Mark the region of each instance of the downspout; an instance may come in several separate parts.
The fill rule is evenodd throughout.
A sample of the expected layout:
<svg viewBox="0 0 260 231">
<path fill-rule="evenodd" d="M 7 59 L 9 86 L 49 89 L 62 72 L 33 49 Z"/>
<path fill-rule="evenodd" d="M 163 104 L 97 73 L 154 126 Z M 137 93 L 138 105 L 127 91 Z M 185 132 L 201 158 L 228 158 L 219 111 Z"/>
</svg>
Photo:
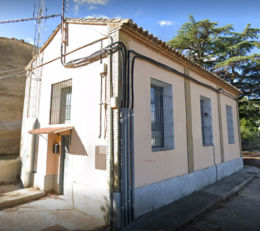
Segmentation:
<svg viewBox="0 0 260 231">
<path fill-rule="evenodd" d="M 110 208 L 109 212 L 110 226 L 111 230 L 114 230 L 114 210 L 113 203 L 114 197 L 113 199 L 114 187 L 114 141 L 113 136 L 114 138 L 113 125 L 113 110 L 110 105 L 109 109 L 110 117 Z M 110 89 L 110 101 L 113 96 L 113 92 L 112 73 L 112 52 L 110 52 L 110 81 L 109 79 L 110 85 L 109 83 Z"/>
<path fill-rule="evenodd" d="M 127 102 L 128 102 L 127 106 L 129 107 L 130 111 L 130 115 L 131 119 L 130 124 L 130 150 L 130 154 L 129 152 L 130 157 L 129 174 L 131 187 L 130 189 L 131 217 L 132 221 L 133 220 L 135 216 L 134 215 L 134 178 L 135 180 L 134 171 L 134 69 L 135 59 L 140 58 L 138 59 L 144 60 L 148 62 L 180 76 L 193 82 L 209 89 L 212 90 L 217 93 L 221 93 L 233 99 L 235 98 L 230 94 L 222 89 L 217 89 L 209 85 L 195 79 L 171 67 L 157 61 L 153 59 L 138 53 L 133 50 L 128 50 L 128 63 L 127 78 L 129 86 L 131 83 L 131 88 L 127 88 L 130 89 L 127 93 Z M 216 179 L 218 178 L 216 162 L 215 157 L 215 147 L 213 143 L 214 166 L 215 164 L 216 170 Z M 133 55 L 130 66 L 130 58 L 132 52 Z M 131 93 L 131 106 L 130 103 L 130 95 Z"/>
</svg>

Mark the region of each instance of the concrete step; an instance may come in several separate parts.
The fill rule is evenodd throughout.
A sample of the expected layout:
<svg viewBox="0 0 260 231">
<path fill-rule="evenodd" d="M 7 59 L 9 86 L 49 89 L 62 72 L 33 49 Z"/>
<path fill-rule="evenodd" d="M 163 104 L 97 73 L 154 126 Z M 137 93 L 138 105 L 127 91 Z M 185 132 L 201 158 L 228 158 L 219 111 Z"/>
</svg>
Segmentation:
<svg viewBox="0 0 260 231">
<path fill-rule="evenodd" d="M 22 189 L 16 190 L 9 192 L 5 192 L 0 194 L 0 210 L 1 210 L 15 206 L 21 204 L 26 203 L 40 198 L 46 195 L 44 191 L 37 190 L 33 188 L 25 188 L 27 189 Z"/>
</svg>

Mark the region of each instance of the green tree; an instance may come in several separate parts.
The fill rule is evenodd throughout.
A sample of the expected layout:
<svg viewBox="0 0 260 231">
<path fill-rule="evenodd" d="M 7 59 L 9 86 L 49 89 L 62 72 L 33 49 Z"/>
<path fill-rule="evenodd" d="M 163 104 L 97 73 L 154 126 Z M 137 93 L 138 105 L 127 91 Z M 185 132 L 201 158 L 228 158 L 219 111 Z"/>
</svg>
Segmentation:
<svg viewBox="0 0 260 231">
<path fill-rule="evenodd" d="M 251 28 L 250 24 L 248 24 L 242 33 L 236 32 L 232 32 L 227 36 L 218 36 L 216 48 L 217 46 L 216 58 L 217 62 L 213 69 L 223 78 L 240 89 L 244 94 L 240 97 L 247 96 L 250 98 L 260 98 L 260 53 L 252 53 L 253 49 L 260 48 L 260 42 L 257 40 L 260 29 L 255 28 Z"/>
<path fill-rule="evenodd" d="M 229 34 L 232 29 L 232 25 L 228 25 L 223 27 L 217 27 L 218 22 L 211 22 L 207 19 L 199 21 L 196 21 L 194 17 L 191 14 L 189 17 L 189 22 L 183 24 L 177 35 L 173 39 L 168 42 L 168 44 L 187 56 L 192 60 L 200 65 L 210 69 L 216 65 L 216 55 L 217 49 L 216 45 L 218 44 L 218 36 L 223 35 Z"/>
<path fill-rule="evenodd" d="M 260 97 L 260 53 L 253 53 L 253 51 L 259 51 L 260 46 L 259 37 L 260 29 L 256 28 L 252 28 L 250 24 L 247 25 L 243 32 L 234 32 L 231 24 L 219 28 L 217 22 L 212 22 L 208 19 L 199 21 L 196 21 L 193 16 L 189 16 L 189 21 L 183 25 L 174 38 L 168 42 L 168 44 L 187 56 L 193 61 L 210 70 L 215 72 L 224 79 L 238 88 L 243 92 L 240 97 L 239 108 L 241 124 L 242 139 L 249 140 L 253 138 L 259 127 L 260 113 L 260 105 L 259 101 Z"/>
<path fill-rule="evenodd" d="M 260 100 L 249 100 L 244 97 L 244 98 L 240 100 L 240 104 L 239 108 L 240 114 L 241 120 L 240 118 L 241 131 L 242 141 L 247 142 L 254 139 L 259 132 L 260 120 Z"/>
<path fill-rule="evenodd" d="M 260 29 L 255 28 L 251 28 L 250 24 L 248 24 L 242 33 L 237 32 L 233 32 L 233 27 L 231 24 L 221 27 L 217 27 L 217 22 L 212 22 L 207 19 L 206 20 L 196 21 L 193 16 L 189 16 L 189 22 L 185 23 L 178 32 L 177 36 L 168 42 L 168 44 L 181 52 L 190 58 L 190 59 L 206 68 L 217 73 L 225 80 L 239 88 L 243 93 L 240 97 L 247 96 L 250 98 L 260 98 L 260 53 L 252 54 L 253 49 L 260 48 L 260 42 L 258 41 Z"/>
</svg>

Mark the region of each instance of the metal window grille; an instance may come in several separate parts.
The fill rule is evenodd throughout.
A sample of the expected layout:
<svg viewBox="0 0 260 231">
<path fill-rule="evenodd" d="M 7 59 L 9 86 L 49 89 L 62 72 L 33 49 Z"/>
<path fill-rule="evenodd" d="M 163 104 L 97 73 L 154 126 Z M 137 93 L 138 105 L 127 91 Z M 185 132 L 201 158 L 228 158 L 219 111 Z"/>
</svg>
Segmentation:
<svg viewBox="0 0 260 231">
<path fill-rule="evenodd" d="M 212 146 L 213 144 L 213 137 L 212 120 L 211 105 L 211 101 L 209 98 L 202 96 L 200 97 L 201 115 L 201 122 L 202 136 L 202 140 L 203 146 Z"/>
<path fill-rule="evenodd" d="M 152 151 L 156 151 L 172 149 L 174 148 L 174 138 L 173 115 L 173 105 L 172 90 L 172 86 L 157 80 L 152 79 L 151 86 L 151 129 L 152 135 L 151 139 Z"/>
<path fill-rule="evenodd" d="M 63 124 L 68 123 L 70 122 L 71 110 L 71 102 L 72 84 L 72 80 L 68 80 L 66 81 L 60 82 L 52 85 L 51 109 L 50 116 L 50 124 Z"/>
<path fill-rule="evenodd" d="M 233 118 L 233 116 L 232 107 L 228 105 L 226 105 L 226 114 L 227 124 L 228 138 L 228 142 L 229 144 L 233 144 L 235 143 L 234 136 Z"/>
</svg>

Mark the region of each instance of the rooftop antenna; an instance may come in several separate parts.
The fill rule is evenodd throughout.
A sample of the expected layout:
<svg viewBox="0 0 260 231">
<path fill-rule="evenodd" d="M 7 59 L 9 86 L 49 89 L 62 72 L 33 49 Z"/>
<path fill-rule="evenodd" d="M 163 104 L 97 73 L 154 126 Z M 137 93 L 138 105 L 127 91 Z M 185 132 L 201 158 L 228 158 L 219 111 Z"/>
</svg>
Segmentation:
<svg viewBox="0 0 260 231">
<path fill-rule="evenodd" d="M 63 66 L 65 62 L 65 58 L 64 54 L 66 53 L 66 47 L 67 43 L 66 36 L 66 31 L 67 33 L 65 26 L 66 26 L 65 23 L 65 11 L 68 12 L 68 0 L 62 0 L 62 6 L 61 23 L 61 62 Z"/>
<path fill-rule="evenodd" d="M 27 115 L 28 117 L 37 118 L 39 114 L 40 94 L 41 88 L 42 68 L 39 68 L 39 69 L 32 71 L 29 72 L 28 75 L 30 77 L 29 82 L 30 80 L 30 87 L 28 95 L 29 99 L 30 99 L 28 103 Z M 45 8 L 45 0 L 38 0 L 38 2 L 34 9 L 33 15 L 35 16 L 36 13 L 35 29 L 34 42 L 34 47 L 33 56 L 34 54 L 36 58 L 34 64 L 36 66 L 37 66 L 43 63 L 43 55 L 40 55 L 41 38 L 43 21 L 45 18 L 44 14 Z"/>
<path fill-rule="evenodd" d="M 44 16 L 45 2 L 45 0 L 38 0 L 37 6 L 35 8 L 34 6 L 34 11 L 33 15 L 35 15 L 35 10 L 37 10 L 36 15 L 38 19 L 36 21 L 35 28 L 34 45 L 36 50 L 39 50 L 40 45 L 41 41 L 41 36 L 42 24 L 43 20 L 42 16 Z"/>
</svg>

